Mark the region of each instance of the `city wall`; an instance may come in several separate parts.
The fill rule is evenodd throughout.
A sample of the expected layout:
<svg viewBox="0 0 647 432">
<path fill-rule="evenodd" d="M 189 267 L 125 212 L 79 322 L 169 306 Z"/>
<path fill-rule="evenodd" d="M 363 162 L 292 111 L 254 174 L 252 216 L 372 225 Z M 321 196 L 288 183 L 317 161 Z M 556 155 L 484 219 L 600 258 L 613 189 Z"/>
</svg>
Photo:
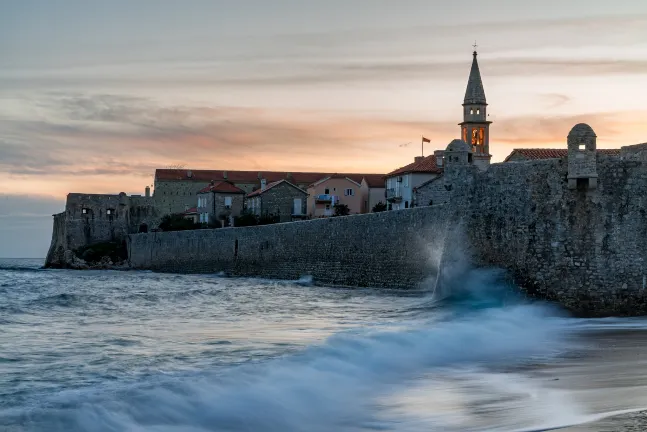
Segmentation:
<svg viewBox="0 0 647 432">
<path fill-rule="evenodd" d="M 476 266 L 495 266 L 505 268 L 523 290 L 531 296 L 556 301 L 578 314 L 591 316 L 647 314 L 646 266 L 647 252 L 647 170 L 641 161 L 608 157 L 597 154 L 598 183 L 596 189 L 569 189 L 567 159 L 495 164 L 483 173 L 473 166 L 447 169 L 443 180 L 446 192 L 446 204 L 389 212 L 257 227 L 130 235 L 129 240 L 130 265 L 134 268 L 173 272 L 225 272 L 231 275 L 293 279 L 309 274 L 319 283 L 339 285 L 408 288 L 423 282 L 433 283 L 440 260 L 447 250 L 463 247 Z"/>
</svg>

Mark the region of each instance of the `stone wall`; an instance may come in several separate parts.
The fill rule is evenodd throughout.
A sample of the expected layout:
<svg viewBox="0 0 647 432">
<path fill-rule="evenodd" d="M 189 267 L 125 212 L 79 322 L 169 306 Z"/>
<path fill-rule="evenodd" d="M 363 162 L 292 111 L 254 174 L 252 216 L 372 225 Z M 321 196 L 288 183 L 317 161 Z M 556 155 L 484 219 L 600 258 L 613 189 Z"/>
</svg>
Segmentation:
<svg viewBox="0 0 647 432">
<path fill-rule="evenodd" d="M 54 216 L 54 222 L 52 240 L 45 265 L 57 267 L 65 265 L 64 255 L 66 251 L 74 251 L 83 246 L 97 243 L 120 240 L 124 240 L 129 234 L 138 232 L 142 230 L 147 231 L 158 225 L 160 216 L 151 197 L 133 196 L 129 197 L 124 193 L 116 195 L 69 193 L 67 197 L 65 211 Z"/>
<path fill-rule="evenodd" d="M 158 233 L 130 236 L 130 260 L 134 268 L 186 272 L 227 272 L 233 275 L 291 278 L 312 274 L 317 282 L 342 285 L 410 287 L 434 275 L 432 258 L 455 246 L 466 247 L 476 265 L 504 267 L 528 295 L 556 301 L 577 313 L 590 316 L 647 314 L 647 180 L 647 168 L 642 162 L 611 157 L 597 153 L 596 160 L 599 181 L 596 189 L 568 189 L 568 164 L 566 158 L 492 165 L 485 173 L 472 166 L 447 168 L 443 182 L 447 187 L 447 204 L 405 210 L 266 226 L 176 233 Z M 464 240 L 444 240 L 448 232 L 461 227 Z"/>
<path fill-rule="evenodd" d="M 343 286 L 358 286 L 410 288 L 422 280 L 434 276 L 443 241 L 447 211 L 440 207 L 387 212 L 250 227 L 130 235 L 129 248 L 130 263 L 133 268 L 172 272 L 196 272 L 207 273 L 223 271 L 235 276 L 254 276 L 271 278 L 294 279 L 310 275 L 319 283 Z"/>
</svg>

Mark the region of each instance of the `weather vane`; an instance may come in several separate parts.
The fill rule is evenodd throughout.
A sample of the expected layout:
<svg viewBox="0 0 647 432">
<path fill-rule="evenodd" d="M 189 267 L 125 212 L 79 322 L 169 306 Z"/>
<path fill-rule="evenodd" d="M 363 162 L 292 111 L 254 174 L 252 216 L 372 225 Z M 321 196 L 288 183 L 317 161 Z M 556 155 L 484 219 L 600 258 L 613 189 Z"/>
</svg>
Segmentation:
<svg viewBox="0 0 647 432">
<path fill-rule="evenodd" d="M 476 49 L 478 46 L 475 40 L 475 43 L 473 45 L 475 52 L 476 50 Z"/>
</svg>

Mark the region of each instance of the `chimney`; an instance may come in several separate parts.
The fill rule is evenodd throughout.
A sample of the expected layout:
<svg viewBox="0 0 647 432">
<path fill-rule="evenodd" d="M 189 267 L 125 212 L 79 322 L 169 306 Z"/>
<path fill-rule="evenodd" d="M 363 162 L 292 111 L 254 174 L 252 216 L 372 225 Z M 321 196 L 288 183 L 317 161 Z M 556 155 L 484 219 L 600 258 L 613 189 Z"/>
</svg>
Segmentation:
<svg viewBox="0 0 647 432">
<path fill-rule="evenodd" d="M 292 182 L 293 179 L 292 174 L 293 173 L 288 172 L 286 176 L 288 181 Z"/>
<path fill-rule="evenodd" d="M 150 196 L 150 186 L 146 186 L 145 189 L 145 197 L 149 198 Z"/>
<path fill-rule="evenodd" d="M 438 168 L 443 167 L 444 155 L 444 150 L 437 150 L 433 152 L 436 159 L 436 164 Z"/>
<path fill-rule="evenodd" d="M 422 161 L 426 158 L 423 156 L 417 156 L 415 157 L 414 158 L 414 162 L 417 163 Z"/>
<path fill-rule="evenodd" d="M 212 187 L 215 183 L 215 181 L 213 180 L 212 181 L 211 179 L 210 184 Z"/>
<path fill-rule="evenodd" d="M 228 178 L 227 173 L 227 171 L 223 171 L 223 178 L 226 180 Z"/>
<path fill-rule="evenodd" d="M 261 186 L 261 190 L 264 190 L 266 187 L 266 180 L 267 179 L 263 178 L 260 180 Z"/>
</svg>

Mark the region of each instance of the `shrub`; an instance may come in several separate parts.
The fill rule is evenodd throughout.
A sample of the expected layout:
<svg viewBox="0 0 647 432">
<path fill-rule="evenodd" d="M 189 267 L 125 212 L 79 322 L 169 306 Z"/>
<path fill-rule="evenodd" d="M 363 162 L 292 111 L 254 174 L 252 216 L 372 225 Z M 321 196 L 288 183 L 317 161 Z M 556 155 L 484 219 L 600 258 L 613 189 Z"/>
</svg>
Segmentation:
<svg viewBox="0 0 647 432">
<path fill-rule="evenodd" d="M 193 220 L 187 219 L 181 214 L 173 214 L 169 215 L 164 215 L 159 225 L 159 229 L 163 231 L 177 231 L 198 229 L 202 228 L 202 225 L 194 222 Z"/>
<path fill-rule="evenodd" d="M 348 205 L 344 204 L 338 204 L 334 205 L 334 216 L 346 216 L 350 214 L 350 211 Z"/>
<path fill-rule="evenodd" d="M 387 210 L 387 205 L 381 201 L 380 201 L 373 207 L 372 212 L 382 212 Z"/>
<path fill-rule="evenodd" d="M 75 251 L 75 255 L 90 263 L 95 263 L 100 261 L 104 256 L 108 256 L 113 262 L 117 262 L 126 260 L 128 256 L 127 253 L 127 249 L 125 241 L 113 241 L 109 242 L 104 242 L 96 243 L 80 247 Z"/>
</svg>

